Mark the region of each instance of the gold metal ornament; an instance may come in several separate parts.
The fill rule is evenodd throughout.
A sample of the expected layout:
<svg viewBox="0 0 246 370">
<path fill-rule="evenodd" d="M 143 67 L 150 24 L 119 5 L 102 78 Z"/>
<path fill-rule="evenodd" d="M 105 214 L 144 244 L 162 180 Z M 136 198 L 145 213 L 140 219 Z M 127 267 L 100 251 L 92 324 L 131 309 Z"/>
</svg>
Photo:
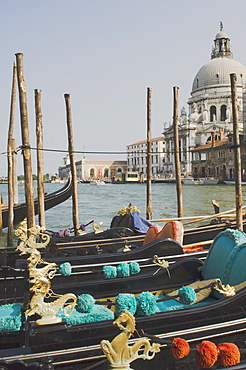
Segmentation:
<svg viewBox="0 0 246 370">
<path fill-rule="evenodd" d="M 110 369 L 125 370 L 131 370 L 130 363 L 137 359 L 141 358 L 145 360 L 149 360 L 153 359 L 156 353 L 160 351 L 160 344 L 156 343 L 150 344 L 150 341 L 146 338 L 141 338 L 131 345 L 128 344 L 128 341 L 134 333 L 136 324 L 134 317 L 129 311 L 125 310 L 112 324 L 116 325 L 122 332 L 118 335 L 110 342 L 107 340 L 102 340 L 100 344 L 102 350 L 110 363 Z M 126 322 L 125 326 L 121 324 Z"/>
<path fill-rule="evenodd" d="M 101 227 L 103 223 L 104 222 L 99 222 L 98 224 L 94 223 L 92 223 L 93 230 L 95 234 L 98 233 L 104 232 L 103 231 L 101 228 Z"/>
<path fill-rule="evenodd" d="M 17 249 L 23 254 L 29 253 L 30 255 L 27 259 L 29 262 L 28 266 L 30 281 L 33 284 L 30 290 L 33 294 L 30 303 L 30 307 L 25 313 L 30 316 L 37 314 L 42 317 L 35 322 L 40 325 L 59 323 L 63 320 L 61 317 L 56 316 L 59 311 L 63 311 L 64 315 L 67 316 L 71 315 L 77 302 L 77 298 L 74 294 L 70 293 L 62 295 L 55 294 L 52 290 L 50 281 L 55 275 L 57 271 L 57 267 L 56 263 L 52 263 L 46 262 L 41 258 L 41 254 L 38 248 L 45 248 L 50 239 L 48 235 L 44 233 L 45 229 L 38 226 L 34 226 L 28 230 L 26 228 L 22 227 L 16 230 L 16 234 L 21 240 Z M 49 299 L 49 302 L 45 302 L 45 299 Z M 51 298 L 56 298 L 52 302 Z"/>
<path fill-rule="evenodd" d="M 137 212 L 140 213 L 140 209 L 139 211 L 136 206 L 132 206 L 130 203 L 128 207 L 124 207 L 120 210 L 118 212 L 119 215 L 123 215 L 128 214 L 133 212 Z"/>
</svg>

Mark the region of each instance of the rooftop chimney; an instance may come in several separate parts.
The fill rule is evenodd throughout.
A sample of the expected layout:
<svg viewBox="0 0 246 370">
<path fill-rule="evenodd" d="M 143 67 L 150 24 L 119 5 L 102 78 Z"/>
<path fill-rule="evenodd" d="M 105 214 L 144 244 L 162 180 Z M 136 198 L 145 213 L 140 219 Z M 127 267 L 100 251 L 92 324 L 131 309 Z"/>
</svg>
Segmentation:
<svg viewBox="0 0 246 370">
<path fill-rule="evenodd" d="M 224 138 L 224 128 L 220 128 L 220 140 L 223 140 Z"/>
<path fill-rule="evenodd" d="M 215 137 L 216 133 L 214 132 L 211 133 L 212 139 L 212 147 L 216 146 L 215 145 Z"/>
</svg>

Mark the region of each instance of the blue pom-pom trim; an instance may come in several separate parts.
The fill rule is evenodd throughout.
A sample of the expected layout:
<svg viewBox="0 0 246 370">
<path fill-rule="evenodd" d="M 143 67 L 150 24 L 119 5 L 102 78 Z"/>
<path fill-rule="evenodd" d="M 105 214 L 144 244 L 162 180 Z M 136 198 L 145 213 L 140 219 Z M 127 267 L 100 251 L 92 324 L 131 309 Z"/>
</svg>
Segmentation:
<svg viewBox="0 0 246 370">
<path fill-rule="evenodd" d="M 141 270 L 139 264 L 140 263 L 135 262 L 131 262 L 129 265 L 130 272 L 131 276 L 133 274 L 138 274 Z"/>
<path fill-rule="evenodd" d="M 154 314 L 156 311 L 157 306 L 156 305 L 156 297 L 151 293 L 147 291 L 148 292 L 143 292 L 136 298 L 137 304 L 137 314 L 140 316 L 148 316 Z"/>
<path fill-rule="evenodd" d="M 130 313 L 134 315 L 137 307 L 136 300 L 133 294 L 127 293 L 121 293 L 116 297 L 115 302 L 115 312 L 116 316 L 118 316 L 125 310 L 129 311 Z"/>
<path fill-rule="evenodd" d="M 194 303 L 196 300 L 196 295 L 195 290 L 191 287 L 183 287 L 179 289 L 178 293 L 180 302 L 184 304 L 190 305 Z"/>
<path fill-rule="evenodd" d="M 59 273 L 62 275 L 67 276 L 71 275 L 72 269 L 71 264 L 68 262 L 64 262 L 66 263 L 61 264 L 59 268 Z"/>
<path fill-rule="evenodd" d="M 91 312 L 95 304 L 95 299 L 89 294 L 80 294 L 82 295 L 78 296 L 77 301 L 76 309 L 78 312 L 85 313 Z"/>
<path fill-rule="evenodd" d="M 109 279 L 118 277 L 119 278 L 129 277 L 130 275 L 137 274 L 141 271 L 140 265 L 136 262 L 133 262 L 129 263 L 123 262 L 116 267 L 116 266 L 104 266 L 103 269 L 103 274 L 105 279 Z"/>
<path fill-rule="evenodd" d="M 130 275 L 130 273 L 129 264 L 128 264 L 124 262 L 122 263 L 121 264 L 117 266 L 117 276 L 120 277 L 129 277 Z"/>
<path fill-rule="evenodd" d="M 104 266 L 103 269 L 104 278 L 107 279 L 116 278 L 117 276 L 117 270 L 116 266 Z"/>
</svg>

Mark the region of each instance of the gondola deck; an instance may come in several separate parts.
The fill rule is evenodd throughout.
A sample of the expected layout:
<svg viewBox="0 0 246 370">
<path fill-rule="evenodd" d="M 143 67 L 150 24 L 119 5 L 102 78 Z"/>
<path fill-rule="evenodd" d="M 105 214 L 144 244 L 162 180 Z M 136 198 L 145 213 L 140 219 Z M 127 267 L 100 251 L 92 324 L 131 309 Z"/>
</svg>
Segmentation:
<svg viewBox="0 0 246 370">
<path fill-rule="evenodd" d="M 42 356 L 52 356 L 56 368 L 64 368 L 62 362 L 66 363 L 69 369 L 69 360 L 75 365 L 86 367 L 104 357 L 100 350 L 99 344 L 102 339 L 112 340 L 117 334 L 116 328 L 112 327 L 113 318 L 100 321 L 90 322 L 93 315 L 93 310 L 98 313 L 96 304 L 92 309 L 92 313 L 78 315 L 79 320 L 85 320 L 84 322 L 73 324 L 73 318 L 64 320 L 60 323 L 40 326 L 35 323 L 36 315 L 27 320 L 22 316 L 24 326 L 18 331 L 5 331 L 0 334 L 1 347 L 0 354 L 0 359 L 7 362 L 16 358 L 24 358 L 28 362 L 39 361 Z M 172 340 L 175 336 L 179 336 L 194 344 L 205 338 L 218 342 L 228 340 L 233 341 L 241 347 L 245 346 L 245 340 L 246 322 L 245 318 L 246 304 L 246 288 L 241 286 L 235 295 L 225 298 L 212 293 L 204 301 L 188 306 L 182 307 L 175 300 L 175 307 L 163 303 L 162 311 L 154 313 L 148 316 L 140 316 L 136 314 L 137 329 L 140 334 L 142 329 L 145 333 Z M 202 275 L 205 280 L 219 278 L 223 284 L 237 285 L 246 281 L 245 270 L 239 268 L 245 260 L 246 246 L 246 234 L 233 230 L 227 230 L 216 237 L 202 269 Z M 168 356 L 166 360 L 166 369 L 179 369 L 178 362 Z M 141 287 L 144 291 L 152 287 L 143 282 L 142 287 L 139 282 L 139 288 L 129 287 L 125 293 L 131 292 L 140 293 Z M 140 369 L 145 369 L 148 364 L 136 361 L 133 368 Z M 187 282 L 178 279 L 174 285 L 178 288 Z M 155 367 L 159 362 L 157 354 L 150 366 Z M 189 259 L 179 264 L 187 265 L 187 270 L 191 272 Z M 188 363 L 193 360 L 183 358 L 182 363 L 192 369 Z M 167 281 L 163 281 L 162 290 L 169 290 Z M 171 279 L 175 279 L 175 268 L 172 266 Z M 112 311 L 105 308 L 105 314 L 112 315 Z M 196 275 L 193 271 L 193 282 L 197 279 L 197 268 Z M 197 260 L 197 267 L 202 266 L 201 261 Z M 94 296 L 99 296 L 99 287 L 98 291 Z M 220 264 L 218 264 L 218 256 L 220 256 Z M 102 285 L 102 293 L 106 294 Z M 107 292 L 113 293 L 112 289 Z"/>
</svg>

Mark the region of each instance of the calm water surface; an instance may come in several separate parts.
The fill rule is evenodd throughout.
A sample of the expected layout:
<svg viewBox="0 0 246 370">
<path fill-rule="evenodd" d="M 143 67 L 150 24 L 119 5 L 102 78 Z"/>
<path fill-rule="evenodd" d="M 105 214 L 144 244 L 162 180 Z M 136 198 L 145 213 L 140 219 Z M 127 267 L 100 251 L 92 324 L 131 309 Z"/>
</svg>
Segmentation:
<svg viewBox="0 0 246 370">
<path fill-rule="evenodd" d="M 146 217 L 146 184 L 107 184 L 102 186 L 87 184 L 78 184 L 79 222 L 85 224 L 94 219 L 95 223 L 103 222 L 101 228 L 104 229 L 108 228 L 112 219 L 117 213 L 122 208 L 130 203 L 135 206 L 140 210 L 142 216 Z M 220 203 L 220 212 L 235 208 L 235 199 L 234 186 L 226 185 L 212 185 L 208 186 L 204 185 L 183 185 L 183 202 L 184 216 L 191 216 L 213 214 L 214 210 L 211 201 L 214 199 Z M 177 217 L 176 184 L 152 184 L 152 212 L 153 219 Z M 46 229 L 55 231 L 69 227 L 72 227 L 72 199 L 69 200 L 45 212 L 46 218 Z M 45 191 L 52 192 L 62 187 L 64 184 L 59 184 L 45 183 Z M 0 190 L 6 203 L 7 201 L 7 185 L 1 184 Z M 19 185 L 19 201 L 24 201 L 24 187 Z M 246 204 L 246 187 L 243 187 L 243 204 Z M 91 226 L 88 226 L 87 232 L 92 231 Z"/>
</svg>

